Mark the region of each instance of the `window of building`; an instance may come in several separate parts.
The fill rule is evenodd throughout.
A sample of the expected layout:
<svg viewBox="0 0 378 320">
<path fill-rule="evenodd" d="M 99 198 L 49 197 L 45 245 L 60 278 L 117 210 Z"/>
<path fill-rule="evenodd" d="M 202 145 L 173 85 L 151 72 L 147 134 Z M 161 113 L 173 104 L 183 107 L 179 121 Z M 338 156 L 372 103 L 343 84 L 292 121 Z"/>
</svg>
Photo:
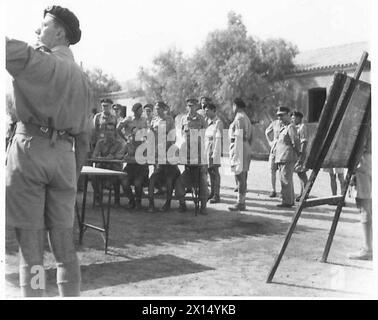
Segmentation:
<svg viewBox="0 0 378 320">
<path fill-rule="evenodd" d="M 313 88 L 308 90 L 309 107 L 308 112 L 308 122 L 318 122 L 325 102 L 326 100 L 326 95 L 327 91 L 326 88 Z"/>
</svg>

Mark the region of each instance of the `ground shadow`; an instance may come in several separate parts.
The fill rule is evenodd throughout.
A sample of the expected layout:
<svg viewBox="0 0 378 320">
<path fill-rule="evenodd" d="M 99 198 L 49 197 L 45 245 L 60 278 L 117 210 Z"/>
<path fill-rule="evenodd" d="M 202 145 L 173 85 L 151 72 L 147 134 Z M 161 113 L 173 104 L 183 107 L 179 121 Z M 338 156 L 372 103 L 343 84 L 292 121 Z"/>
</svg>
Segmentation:
<svg viewBox="0 0 378 320">
<path fill-rule="evenodd" d="M 256 202 L 246 201 L 247 211 L 249 212 L 253 212 L 261 214 L 272 215 L 277 215 L 289 217 L 293 217 L 296 207 L 288 208 L 280 208 L 275 205 L 260 204 Z M 333 221 L 334 211 L 327 209 L 316 209 L 316 212 L 320 213 L 329 214 L 329 216 L 326 216 L 318 214 L 310 213 L 315 211 L 310 208 L 306 208 L 302 211 L 301 218 L 306 219 L 314 219 L 326 221 Z M 356 223 L 361 221 L 358 217 L 354 218 L 347 218 L 342 216 L 344 209 L 343 207 L 339 221 L 340 222 Z M 235 204 L 235 201 L 231 201 L 222 199 L 222 203 Z M 268 210 L 258 210 L 258 208 L 263 208 Z"/>
<path fill-rule="evenodd" d="M 285 233 L 290 223 L 285 221 L 271 217 L 254 216 L 249 213 L 223 211 L 209 208 L 206 216 L 199 215 L 195 217 L 192 212 L 180 213 L 176 210 L 166 213 L 155 213 L 141 212 L 137 213 L 119 212 L 113 212 L 111 216 L 109 242 L 109 246 L 110 252 L 114 252 L 113 248 L 126 248 L 130 246 L 161 245 L 176 244 L 181 245 L 190 242 L 215 241 L 239 238 L 281 235 Z M 103 250 L 104 246 L 103 240 L 100 233 L 92 230 L 87 230 L 84 236 L 84 240 L 82 246 L 77 248 L 80 252 L 88 247 L 99 250 Z M 87 221 L 96 225 L 101 225 L 100 217 L 92 212 L 89 216 Z M 320 229 L 306 226 L 298 226 L 297 232 L 311 232 Z"/>
<path fill-rule="evenodd" d="M 82 286 L 81 291 L 93 290 L 105 287 L 114 286 L 162 278 L 178 276 L 214 270 L 213 268 L 203 265 L 195 263 L 187 259 L 183 259 L 173 255 L 167 254 L 162 254 L 155 256 L 146 258 L 132 259 L 125 261 L 102 263 L 81 266 Z M 56 269 L 46 269 L 46 295 L 49 296 L 57 295 L 56 283 Z M 6 274 L 6 280 L 15 286 L 19 286 L 18 273 Z"/>
</svg>

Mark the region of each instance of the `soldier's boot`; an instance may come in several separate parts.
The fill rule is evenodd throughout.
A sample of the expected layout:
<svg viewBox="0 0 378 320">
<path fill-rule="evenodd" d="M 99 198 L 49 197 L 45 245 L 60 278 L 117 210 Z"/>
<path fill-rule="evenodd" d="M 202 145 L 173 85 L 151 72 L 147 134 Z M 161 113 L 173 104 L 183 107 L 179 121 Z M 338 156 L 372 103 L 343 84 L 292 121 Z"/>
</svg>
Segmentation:
<svg viewBox="0 0 378 320">
<path fill-rule="evenodd" d="M 171 208 L 171 201 L 169 200 L 168 199 L 160 210 L 162 212 L 166 212 L 170 210 Z"/>
<path fill-rule="evenodd" d="M 207 215 L 206 201 L 201 201 L 201 205 L 200 207 L 199 214 L 203 215 Z"/>
<path fill-rule="evenodd" d="M 138 198 L 136 199 L 135 208 L 137 210 L 141 210 L 142 209 L 141 200 L 142 199 Z"/>
<path fill-rule="evenodd" d="M 228 210 L 233 211 L 244 211 L 246 210 L 245 201 L 245 195 L 241 194 L 238 194 L 238 201 L 236 205 L 229 207 L 228 206 Z"/>
<path fill-rule="evenodd" d="M 129 200 L 128 209 L 135 209 L 136 205 L 135 199 L 132 195 L 132 197 L 129 197 Z"/>
<path fill-rule="evenodd" d="M 179 203 L 179 207 L 178 211 L 181 212 L 186 212 L 187 210 L 186 204 L 184 199 L 181 199 Z"/>
<path fill-rule="evenodd" d="M 154 200 L 151 200 L 150 198 L 149 202 L 149 206 L 147 211 L 150 213 L 156 212 L 155 211 L 155 209 Z"/>
<path fill-rule="evenodd" d="M 216 203 L 220 203 L 220 199 L 219 195 L 215 195 L 210 199 L 210 203 L 212 204 Z"/>
<path fill-rule="evenodd" d="M 228 207 L 228 210 L 231 211 L 245 211 L 246 209 L 246 208 L 245 204 L 242 204 L 238 203 L 233 206 Z"/>
</svg>

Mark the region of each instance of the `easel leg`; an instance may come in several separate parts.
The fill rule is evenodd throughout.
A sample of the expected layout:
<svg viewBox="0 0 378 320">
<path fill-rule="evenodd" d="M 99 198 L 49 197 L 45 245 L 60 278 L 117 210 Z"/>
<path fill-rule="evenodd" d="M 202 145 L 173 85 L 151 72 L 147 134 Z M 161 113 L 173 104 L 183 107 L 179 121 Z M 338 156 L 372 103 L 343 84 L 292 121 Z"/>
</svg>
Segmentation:
<svg viewBox="0 0 378 320">
<path fill-rule="evenodd" d="M 281 249 L 279 253 L 275 259 L 273 266 L 268 276 L 267 283 L 271 283 L 272 280 L 278 267 L 287 247 L 294 231 L 303 209 L 305 200 L 307 199 L 318 173 L 318 170 L 313 170 L 309 179 L 306 185 L 304 195 L 303 193 L 298 207 L 294 216 L 288 231 L 287 232 L 284 242 Z"/>
<path fill-rule="evenodd" d="M 294 231 L 300 216 L 303 209 L 303 201 L 301 201 L 301 205 L 297 208 L 296 212 L 289 229 L 286 235 L 285 240 L 280 251 L 275 260 L 272 268 L 269 274 L 267 281 L 269 284 L 272 280 L 278 267 L 287 247 L 292 235 Z"/>
<path fill-rule="evenodd" d="M 345 187 L 343 191 L 343 196 L 337 206 L 329 235 L 327 241 L 323 254 L 322 258 L 320 261 L 325 263 L 327 261 L 329 253 L 332 243 L 336 230 L 337 226 L 341 213 L 343 204 L 344 204 L 347 191 L 347 186 L 349 185 L 351 178 L 351 172 L 349 169 L 345 181 Z"/>
</svg>

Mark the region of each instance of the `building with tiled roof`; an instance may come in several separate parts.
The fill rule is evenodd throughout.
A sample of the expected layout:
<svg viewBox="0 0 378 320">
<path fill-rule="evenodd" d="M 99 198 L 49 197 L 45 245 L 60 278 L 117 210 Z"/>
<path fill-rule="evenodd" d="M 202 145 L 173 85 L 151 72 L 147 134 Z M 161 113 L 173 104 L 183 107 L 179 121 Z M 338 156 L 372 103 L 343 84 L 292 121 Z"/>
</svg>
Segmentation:
<svg viewBox="0 0 378 320">
<path fill-rule="evenodd" d="M 334 73 L 338 71 L 344 72 L 353 77 L 354 72 L 357 67 L 363 53 L 365 51 L 369 53 L 369 42 L 359 42 L 330 47 L 301 52 L 294 59 L 295 70 L 285 76 L 285 86 L 287 91 L 287 95 L 292 97 L 291 102 L 286 105 L 291 110 L 297 109 L 304 114 L 304 120 L 307 124 L 309 135 L 311 140 L 314 135 L 323 106 L 334 77 Z M 267 157 L 270 149 L 265 137 L 264 131 L 272 119 L 263 119 L 260 124 L 254 126 L 254 132 L 255 140 L 253 145 L 254 153 L 262 157 Z M 359 80 L 370 82 L 370 63 L 368 63 L 361 75 Z M 273 109 L 277 106 L 270 106 Z"/>
<path fill-rule="evenodd" d="M 295 57 L 294 61 L 295 69 L 289 76 L 294 75 L 305 75 L 312 74 L 310 75 L 318 74 L 331 73 L 342 70 L 346 72 L 350 71 L 354 71 L 357 66 L 362 54 L 364 51 L 369 52 L 370 47 L 369 42 L 357 42 L 336 46 L 323 48 L 301 52 Z M 370 65 L 366 67 L 370 71 Z"/>
</svg>

